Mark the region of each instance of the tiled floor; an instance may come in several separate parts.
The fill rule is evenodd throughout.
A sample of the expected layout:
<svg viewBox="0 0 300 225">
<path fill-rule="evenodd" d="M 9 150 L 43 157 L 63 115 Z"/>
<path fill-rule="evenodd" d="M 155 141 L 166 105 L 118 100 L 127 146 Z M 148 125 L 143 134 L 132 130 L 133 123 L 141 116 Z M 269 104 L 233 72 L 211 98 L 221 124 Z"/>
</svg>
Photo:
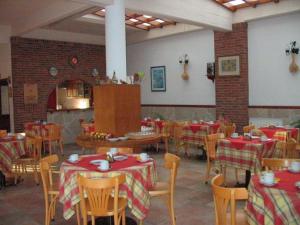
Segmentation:
<svg viewBox="0 0 300 225">
<path fill-rule="evenodd" d="M 178 174 L 175 195 L 175 208 L 177 225 L 214 225 L 214 208 L 211 189 L 210 185 L 204 183 L 204 176 L 207 162 L 197 159 L 197 150 L 193 150 L 193 154 L 191 158 L 185 158 L 181 153 L 182 159 Z M 44 204 L 42 186 L 37 186 L 31 176 L 25 176 L 24 181 L 16 186 L 11 186 L 4 189 L 0 190 L 0 225 L 44 225 Z M 146 225 L 165 225 L 170 224 L 168 210 L 163 201 L 158 198 L 152 198 L 150 212 L 144 223 Z M 50 224 L 55 225 L 76 225 L 75 216 L 67 222 L 62 218 L 62 205 L 58 202 L 56 212 L 57 212 L 55 221 Z M 157 153 L 152 151 L 148 153 L 157 160 L 159 178 L 163 179 L 168 177 L 162 166 L 163 164 L 163 153 Z M 72 153 L 81 152 L 80 148 L 74 145 L 65 145 L 65 157 Z M 232 177 L 229 173 L 227 177 Z M 131 216 L 129 211 L 127 215 Z"/>
</svg>

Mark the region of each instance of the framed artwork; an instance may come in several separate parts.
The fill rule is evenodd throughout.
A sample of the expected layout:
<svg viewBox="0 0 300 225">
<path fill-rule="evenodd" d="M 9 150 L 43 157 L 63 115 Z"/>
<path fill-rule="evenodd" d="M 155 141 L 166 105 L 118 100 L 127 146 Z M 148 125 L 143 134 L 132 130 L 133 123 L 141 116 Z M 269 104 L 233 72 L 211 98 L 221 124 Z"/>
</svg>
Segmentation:
<svg viewBox="0 0 300 225">
<path fill-rule="evenodd" d="M 222 76 L 228 76 L 233 75 L 235 76 L 240 75 L 240 63 L 239 56 L 229 56 L 225 57 L 219 57 L 218 59 L 218 63 L 219 75 Z"/>
<path fill-rule="evenodd" d="M 151 67 L 151 91 L 154 92 L 165 92 L 166 90 L 166 70 L 165 66 L 158 66 L 154 67 Z"/>
<path fill-rule="evenodd" d="M 37 104 L 38 102 L 38 88 L 37 84 L 33 84 L 25 83 L 24 86 L 24 104 Z"/>
</svg>

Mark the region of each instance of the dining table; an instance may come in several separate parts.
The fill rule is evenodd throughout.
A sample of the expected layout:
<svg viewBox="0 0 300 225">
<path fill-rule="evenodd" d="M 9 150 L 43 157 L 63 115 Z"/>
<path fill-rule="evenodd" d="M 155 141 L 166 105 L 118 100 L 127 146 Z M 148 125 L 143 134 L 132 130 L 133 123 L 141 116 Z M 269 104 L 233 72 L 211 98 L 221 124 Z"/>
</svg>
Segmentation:
<svg viewBox="0 0 300 225">
<path fill-rule="evenodd" d="M 279 182 L 274 184 L 274 186 L 266 186 L 260 183 L 260 174 L 252 176 L 248 189 L 249 197 L 247 202 L 247 206 L 246 210 L 248 223 L 251 225 L 300 225 L 300 191 L 299 187 L 296 187 L 295 183 L 300 181 L 300 173 L 289 172 L 287 169 L 283 171 L 274 171 L 275 179 Z"/>
<path fill-rule="evenodd" d="M 220 126 L 220 124 L 215 122 L 213 123 L 212 121 L 211 123 L 207 122 L 204 122 L 200 123 L 195 123 L 189 124 L 184 126 L 183 131 L 182 139 L 183 143 L 188 144 L 199 145 L 203 145 L 205 136 L 207 135 L 217 133 L 218 129 Z"/>
<path fill-rule="evenodd" d="M 282 141 L 286 141 L 288 137 L 291 137 L 294 138 L 297 142 L 299 134 L 299 129 L 297 128 L 288 128 L 280 126 L 267 126 L 269 127 L 264 127 L 258 128 L 269 138 L 273 138 Z"/>
<path fill-rule="evenodd" d="M 5 174 L 11 174 L 14 161 L 27 153 L 25 151 L 24 139 L 17 139 L 16 136 L 8 136 L 0 138 L 0 171 L 1 171 Z"/>
<path fill-rule="evenodd" d="M 59 197 L 59 201 L 63 204 L 63 217 L 67 220 L 71 218 L 75 213 L 74 206 L 79 203 L 80 199 L 77 181 L 77 174 L 93 179 L 117 176 L 118 175 L 124 173 L 126 177 L 125 183 L 120 186 L 120 196 L 126 197 L 128 201 L 128 206 L 132 214 L 139 220 L 143 220 L 148 214 L 150 205 L 150 198 L 149 191 L 155 184 L 157 180 L 156 161 L 150 158 L 147 162 L 141 162 L 137 160 L 137 155 L 132 154 L 124 155 L 126 159 L 122 161 L 116 161 L 110 164 L 109 170 L 104 172 L 98 169 L 98 165 L 91 164 L 91 160 L 101 160 L 106 159 L 106 155 L 95 154 L 97 155 L 85 155 L 80 157 L 78 162 L 74 163 L 65 160 L 60 167 Z"/>
<path fill-rule="evenodd" d="M 246 188 L 248 185 L 251 177 L 251 173 L 258 173 L 261 169 L 261 162 L 262 158 L 271 158 L 279 156 L 281 154 L 279 149 L 275 148 L 276 140 L 272 139 L 268 139 L 262 142 L 260 138 L 254 138 L 250 139 L 242 136 L 239 136 L 235 138 L 230 138 L 220 139 L 218 142 L 215 164 L 219 167 L 231 167 L 244 170 L 246 171 L 245 184 Z"/>
</svg>

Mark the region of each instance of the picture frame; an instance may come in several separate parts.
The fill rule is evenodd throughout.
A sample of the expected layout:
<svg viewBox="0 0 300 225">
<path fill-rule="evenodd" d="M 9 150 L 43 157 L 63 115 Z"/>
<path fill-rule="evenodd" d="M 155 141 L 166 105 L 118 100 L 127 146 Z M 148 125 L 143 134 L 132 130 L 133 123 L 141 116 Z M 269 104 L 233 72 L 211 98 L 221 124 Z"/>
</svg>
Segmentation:
<svg viewBox="0 0 300 225">
<path fill-rule="evenodd" d="M 164 66 L 154 66 L 156 67 L 151 67 L 150 71 L 151 79 L 151 91 L 154 92 L 166 92 L 166 67 Z"/>
<path fill-rule="evenodd" d="M 240 74 L 240 56 L 227 56 L 225 57 L 218 57 L 218 72 L 219 76 L 239 76 Z"/>
</svg>

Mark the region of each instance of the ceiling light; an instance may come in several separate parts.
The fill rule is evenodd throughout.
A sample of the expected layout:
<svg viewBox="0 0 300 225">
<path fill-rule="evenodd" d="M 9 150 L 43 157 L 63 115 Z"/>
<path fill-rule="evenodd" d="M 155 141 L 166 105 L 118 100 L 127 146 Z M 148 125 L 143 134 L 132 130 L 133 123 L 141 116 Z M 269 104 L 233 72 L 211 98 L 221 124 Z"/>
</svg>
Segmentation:
<svg viewBox="0 0 300 225">
<path fill-rule="evenodd" d="M 143 23 L 144 26 L 151 26 L 151 24 L 147 23 Z"/>
<path fill-rule="evenodd" d="M 228 4 L 233 5 L 234 6 L 242 4 L 246 3 L 245 2 L 244 0 L 234 0 L 227 3 Z"/>
<path fill-rule="evenodd" d="M 133 22 L 138 22 L 138 20 L 133 18 L 130 18 L 132 19 L 128 19 Z"/>
<path fill-rule="evenodd" d="M 160 19 L 156 19 L 155 21 L 160 23 L 164 23 L 165 21 Z"/>
<path fill-rule="evenodd" d="M 104 8 L 100 10 L 103 12 L 105 12 L 105 8 Z"/>
<path fill-rule="evenodd" d="M 152 16 L 148 15 L 143 15 L 143 17 L 148 18 L 152 18 Z"/>
</svg>

